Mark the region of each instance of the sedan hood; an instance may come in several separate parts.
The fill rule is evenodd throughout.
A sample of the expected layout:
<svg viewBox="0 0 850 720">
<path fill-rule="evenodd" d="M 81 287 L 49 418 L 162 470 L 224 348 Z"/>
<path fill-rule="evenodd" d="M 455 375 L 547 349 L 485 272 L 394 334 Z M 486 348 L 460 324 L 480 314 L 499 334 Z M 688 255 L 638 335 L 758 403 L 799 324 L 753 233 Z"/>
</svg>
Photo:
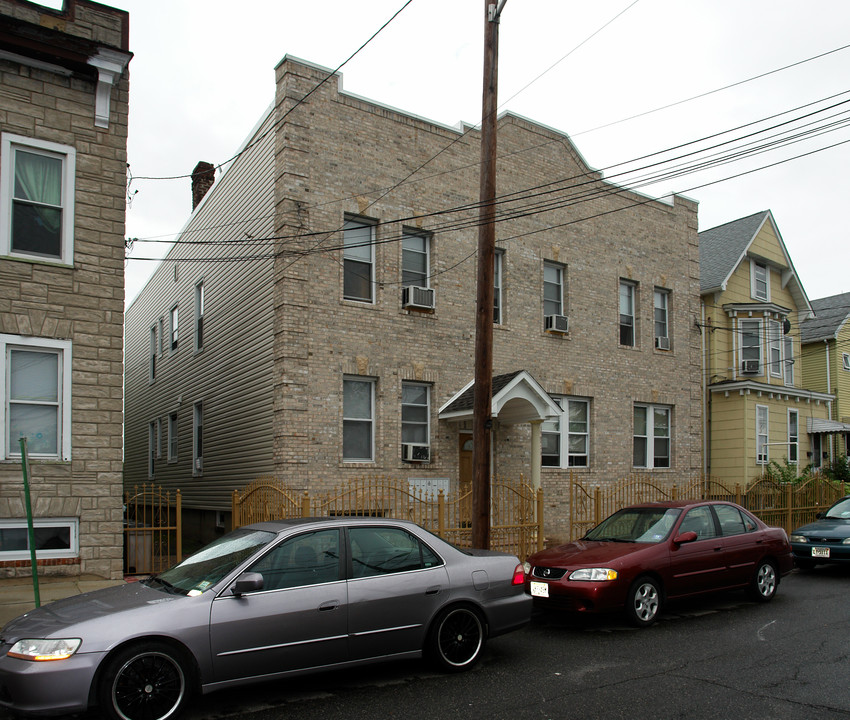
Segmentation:
<svg viewBox="0 0 850 720">
<path fill-rule="evenodd" d="M 529 558 L 529 562 L 533 565 L 549 566 L 554 567 L 597 566 L 609 564 L 613 561 L 653 546 L 642 543 L 629 543 L 605 541 L 596 541 L 578 540 L 573 542 L 536 553 Z"/>
<path fill-rule="evenodd" d="M 803 526 L 795 530 L 790 534 L 795 534 L 821 536 L 837 538 L 843 538 L 850 537 L 850 521 L 842 519 L 837 519 L 828 518 L 821 519 Z"/>
<path fill-rule="evenodd" d="M 53 602 L 29 612 L 8 623 L 2 630 L 2 640 L 11 641 L 24 637 L 48 637 L 57 632 L 67 633 L 68 627 L 98 620 L 109 615 L 109 622 L 119 626 L 123 621 L 121 615 L 130 611 L 155 606 L 165 602 L 178 601 L 186 597 L 181 595 L 170 595 L 161 591 L 154 590 L 139 582 L 135 582 L 93 591 Z"/>
</svg>

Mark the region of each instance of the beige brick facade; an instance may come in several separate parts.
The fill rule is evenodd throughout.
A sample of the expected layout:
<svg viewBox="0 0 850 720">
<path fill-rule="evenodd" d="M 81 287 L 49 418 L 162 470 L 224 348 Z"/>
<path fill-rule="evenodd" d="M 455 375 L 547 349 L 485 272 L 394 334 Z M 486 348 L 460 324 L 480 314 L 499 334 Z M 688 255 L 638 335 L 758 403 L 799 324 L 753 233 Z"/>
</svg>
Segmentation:
<svg viewBox="0 0 850 720">
<path fill-rule="evenodd" d="M 41 574 L 90 574 L 117 579 L 122 571 L 123 346 L 124 236 L 128 94 L 128 13 L 82 0 L 67 0 L 64 12 L 53 12 L 20 0 L 0 0 L 0 18 L 11 40 L 3 45 L 0 60 L 0 130 L 4 138 L 0 167 L 10 171 L 14 148 L 44 148 L 69 162 L 63 148 L 73 150 L 73 218 L 71 233 L 64 235 L 61 258 L 17 251 L 6 241 L 0 254 L 0 328 L 6 367 L 12 350 L 61 347 L 58 359 L 60 373 L 59 396 L 67 389 L 70 397 L 69 429 L 63 415 L 65 400 L 60 398 L 59 450 L 30 458 L 30 480 L 35 522 L 70 524 L 78 530 L 78 552 L 38 560 Z M 4 457 L 0 458 L 0 525 L 25 518 L 20 447 L 10 428 L 11 412 L 4 426 Z M 112 81 L 107 122 L 97 120 L 96 88 L 108 78 Z M 30 574 L 29 560 L 6 561 L 0 548 L 0 575 Z M 105 57 L 119 69 L 115 73 L 97 71 L 98 58 Z M 0 200 L 7 208 L 0 214 L 9 234 L 9 196 Z M 3 379 L 7 403 L 11 390 Z M 64 198 L 63 213 L 71 209 Z"/>
</svg>

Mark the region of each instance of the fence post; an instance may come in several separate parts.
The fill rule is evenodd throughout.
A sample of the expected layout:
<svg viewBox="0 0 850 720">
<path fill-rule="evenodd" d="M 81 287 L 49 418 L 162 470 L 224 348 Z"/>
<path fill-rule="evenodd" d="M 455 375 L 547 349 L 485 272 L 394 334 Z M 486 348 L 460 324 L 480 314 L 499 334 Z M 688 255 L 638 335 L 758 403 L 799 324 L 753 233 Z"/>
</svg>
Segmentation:
<svg viewBox="0 0 850 720">
<path fill-rule="evenodd" d="M 785 529 L 786 533 L 790 534 L 792 529 L 792 488 L 790 482 L 786 486 L 786 506 Z"/>
<path fill-rule="evenodd" d="M 678 499 L 678 491 L 677 484 L 674 483 L 671 490 L 671 499 L 674 500 L 674 501 Z"/>
<path fill-rule="evenodd" d="M 543 549 L 544 545 L 544 515 L 543 492 L 541 487 L 536 490 L 536 501 L 537 505 L 536 509 L 537 515 L 537 550 L 539 551 Z"/>
<path fill-rule="evenodd" d="M 231 528 L 235 529 L 241 526 L 241 519 L 239 515 L 239 510 L 238 491 L 234 488 L 232 495 L 232 508 L 231 512 L 232 516 L 231 523 Z"/>
<path fill-rule="evenodd" d="M 301 502 L 301 517 L 305 518 L 310 516 L 310 499 L 309 492 L 305 489 Z"/>
<path fill-rule="evenodd" d="M 597 525 L 601 522 L 601 491 L 599 486 L 596 486 L 594 490 L 594 526 Z"/>
<path fill-rule="evenodd" d="M 438 529 L 437 536 L 444 537 L 446 528 L 445 523 L 445 498 L 443 489 L 440 489 L 438 493 Z"/>
<path fill-rule="evenodd" d="M 735 500 L 736 504 L 741 505 L 742 505 L 741 490 L 740 484 L 736 482 L 735 491 Z"/>
</svg>

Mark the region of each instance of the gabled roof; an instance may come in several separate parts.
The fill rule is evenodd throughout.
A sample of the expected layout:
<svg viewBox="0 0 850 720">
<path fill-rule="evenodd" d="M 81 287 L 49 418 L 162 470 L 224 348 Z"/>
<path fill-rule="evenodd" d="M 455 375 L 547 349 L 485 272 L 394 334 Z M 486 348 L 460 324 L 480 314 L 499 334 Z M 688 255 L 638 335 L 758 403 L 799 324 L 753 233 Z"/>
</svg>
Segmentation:
<svg viewBox="0 0 850 720">
<path fill-rule="evenodd" d="M 811 305 L 799 279 L 784 242 L 770 210 L 766 210 L 699 233 L 700 265 L 700 294 L 724 291 L 731 276 L 745 259 L 753 242 L 765 223 L 769 223 L 779 243 L 780 249 L 787 264 L 789 276 L 783 279 L 783 283 L 788 285 L 797 305 L 797 310 L 807 310 L 811 313 Z"/>
<path fill-rule="evenodd" d="M 801 325 L 801 342 L 811 342 L 832 339 L 837 339 L 839 332 L 844 325 L 850 321 L 850 292 L 840 294 L 812 301 L 811 304 L 816 317 L 805 320 Z"/>
</svg>

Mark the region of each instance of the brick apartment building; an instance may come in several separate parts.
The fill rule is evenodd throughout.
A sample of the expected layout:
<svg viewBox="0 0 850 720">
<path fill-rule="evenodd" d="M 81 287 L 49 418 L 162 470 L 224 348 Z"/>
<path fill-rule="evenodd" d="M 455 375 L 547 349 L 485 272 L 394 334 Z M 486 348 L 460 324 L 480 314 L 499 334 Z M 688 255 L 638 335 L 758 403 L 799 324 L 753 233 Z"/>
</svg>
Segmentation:
<svg viewBox="0 0 850 720">
<path fill-rule="evenodd" d="M 55 11 L 21 0 L 0 0 L 0 340 L 4 401 L 0 407 L 3 430 L 0 442 L 0 576 L 31 573 L 27 539 L 20 438 L 27 438 L 39 574 L 72 575 L 90 573 L 114 579 L 122 573 L 122 459 L 124 236 L 128 99 L 128 13 L 86 0 L 66 0 L 63 11 Z"/>
<path fill-rule="evenodd" d="M 328 74 L 324 69 L 287 56 L 278 66 L 275 102 L 248 137 L 239 155 L 194 210 L 174 247 L 126 313 L 126 482 L 181 488 L 187 519 L 202 536 L 217 523 L 226 526 L 232 491 L 262 474 L 273 474 L 297 488 L 324 488 L 364 475 L 383 475 L 454 490 L 467 484 L 472 424 L 467 391 L 473 376 L 479 134 L 471 128 L 451 128 L 342 92 L 335 77 L 304 99 Z M 691 480 L 700 472 L 701 409 L 699 317 L 699 262 L 696 203 L 681 196 L 657 201 L 608 183 L 586 163 L 565 134 L 508 113 L 499 119 L 494 346 L 493 474 L 499 478 L 531 481 L 540 465 L 547 536 L 564 536 L 569 510 L 569 477 L 602 484 L 637 472 Z"/>
</svg>

